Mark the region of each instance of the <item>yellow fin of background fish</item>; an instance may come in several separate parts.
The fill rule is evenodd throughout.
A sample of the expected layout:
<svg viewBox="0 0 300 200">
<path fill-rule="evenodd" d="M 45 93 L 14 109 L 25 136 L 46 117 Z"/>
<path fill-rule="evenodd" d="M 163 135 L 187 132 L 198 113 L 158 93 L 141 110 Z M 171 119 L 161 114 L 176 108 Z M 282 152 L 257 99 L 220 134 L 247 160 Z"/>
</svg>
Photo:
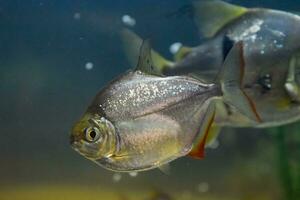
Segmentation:
<svg viewBox="0 0 300 200">
<path fill-rule="evenodd" d="M 296 74 L 300 72 L 300 66 L 299 59 L 299 55 L 295 54 L 297 55 L 292 56 L 291 60 L 290 60 L 288 72 L 286 81 L 285 85 L 285 89 L 292 101 L 299 102 L 300 102 L 300 89 L 297 82 L 296 78 Z"/>
<path fill-rule="evenodd" d="M 143 42 L 143 39 L 141 38 L 136 34 L 130 30 L 128 29 L 123 29 L 120 34 L 123 45 L 123 48 L 125 52 L 127 58 L 131 66 L 137 66 L 138 59 L 140 52 L 140 48 Z M 153 65 L 155 69 L 155 71 L 162 73 L 165 68 L 172 67 L 173 63 L 164 58 L 155 51 L 151 49 L 151 54 Z"/>
<path fill-rule="evenodd" d="M 223 94 L 223 98 L 225 102 L 233 106 L 240 112 L 249 118 L 250 120 L 258 122 L 263 122 L 256 107 L 255 103 L 246 93 L 243 89 L 243 81 L 245 66 L 244 53 L 243 46 L 243 42 L 240 41 L 234 45 L 226 57 L 222 67 L 221 75 L 220 80 L 222 88 Z"/>
<path fill-rule="evenodd" d="M 214 100 L 208 106 L 203 119 L 201 122 L 200 129 L 198 134 L 194 140 L 193 147 L 191 151 L 189 152 L 189 156 L 190 156 L 196 159 L 203 159 L 205 155 L 205 148 L 208 136 L 209 136 L 210 130 L 215 119 L 216 113 L 216 106 Z"/>
<path fill-rule="evenodd" d="M 192 48 L 190 47 L 182 46 L 176 53 L 174 56 L 174 60 L 177 62 L 182 60 L 183 59 L 191 52 L 192 52 Z"/>
<path fill-rule="evenodd" d="M 194 14 L 194 18 L 195 22 L 197 25 L 200 33 L 205 37 L 212 37 L 225 25 L 234 19 L 244 14 L 247 10 L 246 8 L 230 4 L 222 1 L 216 0 L 203 0 L 199 1 L 193 2 Z"/>
<path fill-rule="evenodd" d="M 205 147 L 212 145 L 218 137 L 220 133 L 221 129 L 220 125 L 219 127 L 215 122 L 213 122 L 208 132 L 208 135 L 206 140 Z"/>
</svg>

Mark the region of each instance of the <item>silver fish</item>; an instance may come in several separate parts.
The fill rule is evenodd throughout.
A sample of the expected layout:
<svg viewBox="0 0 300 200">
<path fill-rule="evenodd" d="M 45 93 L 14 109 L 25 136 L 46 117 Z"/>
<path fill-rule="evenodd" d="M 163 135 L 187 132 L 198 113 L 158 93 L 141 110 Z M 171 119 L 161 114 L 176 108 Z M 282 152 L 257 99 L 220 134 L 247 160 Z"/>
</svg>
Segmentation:
<svg viewBox="0 0 300 200">
<path fill-rule="evenodd" d="M 152 64 L 149 43 L 145 42 L 142 46 L 137 69 L 126 73 L 112 82 L 97 95 L 80 121 L 75 124 L 71 136 L 71 144 L 74 149 L 87 158 L 107 169 L 124 172 L 146 170 L 162 166 L 177 158 L 184 156 L 188 154 L 194 157 L 202 157 L 208 133 L 215 116 L 218 110 L 215 102 L 222 101 L 233 103 L 232 99 L 238 100 L 242 103 L 235 105 L 251 119 L 256 120 L 251 107 L 239 87 L 239 77 L 235 77 L 236 73 L 229 73 L 223 72 L 221 78 L 221 84 L 207 84 L 193 78 L 185 76 L 175 76 L 165 77 L 157 76 Z M 239 56 L 241 49 L 241 45 L 234 47 L 224 65 L 224 69 L 239 63 Z"/>
</svg>

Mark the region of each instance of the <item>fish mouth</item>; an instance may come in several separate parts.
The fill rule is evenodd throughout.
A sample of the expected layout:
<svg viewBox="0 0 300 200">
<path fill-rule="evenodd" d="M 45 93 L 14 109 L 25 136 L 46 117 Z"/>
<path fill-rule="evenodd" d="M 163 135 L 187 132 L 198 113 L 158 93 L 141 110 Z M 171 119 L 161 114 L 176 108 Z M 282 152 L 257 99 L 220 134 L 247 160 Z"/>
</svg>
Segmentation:
<svg viewBox="0 0 300 200">
<path fill-rule="evenodd" d="M 69 143 L 73 149 L 77 150 L 81 149 L 82 143 L 81 144 L 80 140 L 78 140 L 78 137 L 77 137 L 72 134 L 71 134 L 69 139 Z"/>
<path fill-rule="evenodd" d="M 79 141 L 74 141 L 71 143 L 71 147 L 77 152 L 81 155 L 91 160 L 102 158 L 102 156 L 101 158 L 98 153 L 98 149 L 99 148 L 90 146 L 87 144 L 84 143 L 86 142 Z"/>
<path fill-rule="evenodd" d="M 74 150 L 79 152 L 81 148 L 80 146 L 82 145 L 78 144 L 80 143 L 74 140 L 69 142 L 71 143 L 70 144 L 71 146 Z"/>
</svg>

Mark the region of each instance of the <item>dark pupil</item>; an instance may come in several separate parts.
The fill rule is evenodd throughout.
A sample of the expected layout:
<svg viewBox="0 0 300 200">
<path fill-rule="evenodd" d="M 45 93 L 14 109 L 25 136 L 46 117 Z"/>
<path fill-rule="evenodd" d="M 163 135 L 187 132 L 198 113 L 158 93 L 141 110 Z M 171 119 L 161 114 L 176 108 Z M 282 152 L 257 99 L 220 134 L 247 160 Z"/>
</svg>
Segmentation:
<svg viewBox="0 0 300 200">
<path fill-rule="evenodd" d="M 90 137 L 94 139 L 96 136 L 96 132 L 95 131 L 91 131 L 90 133 Z"/>
</svg>

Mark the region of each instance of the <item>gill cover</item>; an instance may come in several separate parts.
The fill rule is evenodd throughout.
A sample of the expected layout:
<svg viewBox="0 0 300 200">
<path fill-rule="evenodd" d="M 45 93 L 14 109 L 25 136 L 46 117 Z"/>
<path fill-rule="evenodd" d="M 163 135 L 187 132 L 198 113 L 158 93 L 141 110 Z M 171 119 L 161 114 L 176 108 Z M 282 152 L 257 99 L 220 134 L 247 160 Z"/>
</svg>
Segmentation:
<svg viewBox="0 0 300 200">
<path fill-rule="evenodd" d="M 112 123 L 103 117 L 99 118 L 91 118 L 89 121 L 91 125 L 98 128 L 101 134 L 101 140 L 96 141 L 95 144 L 98 146 L 99 150 L 99 154 L 104 157 L 108 157 L 112 156 L 115 152 L 118 146 L 118 141 L 116 131 Z"/>
<path fill-rule="evenodd" d="M 225 102 L 233 106 L 243 114 L 249 118 L 250 120 L 258 122 L 263 122 L 256 108 L 255 102 L 247 95 L 243 88 L 243 81 L 245 70 L 245 62 L 244 57 L 243 42 L 241 41 L 235 44 L 230 51 L 225 59 L 222 69 L 220 73 L 220 81 L 222 88 L 223 94 L 223 98 Z"/>
</svg>

